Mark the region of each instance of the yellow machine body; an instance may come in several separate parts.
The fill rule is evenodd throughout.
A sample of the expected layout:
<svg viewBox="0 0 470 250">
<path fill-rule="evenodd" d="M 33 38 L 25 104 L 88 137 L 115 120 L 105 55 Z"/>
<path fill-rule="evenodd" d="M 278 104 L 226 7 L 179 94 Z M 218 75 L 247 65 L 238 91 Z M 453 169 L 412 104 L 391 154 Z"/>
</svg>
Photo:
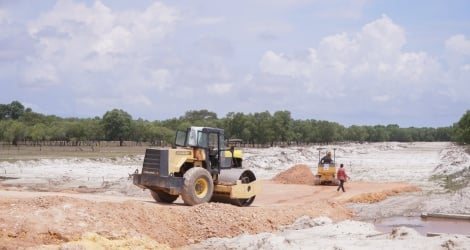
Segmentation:
<svg viewBox="0 0 470 250">
<path fill-rule="evenodd" d="M 314 185 L 338 185 L 338 181 L 336 177 L 336 175 L 337 171 L 335 159 L 336 161 L 336 149 L 334 149 L 334 155 L 333 159 L 330 159 L 330 162 L 322 162 L 321 156 L 322 151 L 326 150 L 324 149 L 326 148 L 318 148 L 319 153 L 318 158 L 317 170 L 314 181 Z M 325 151 L 325 153 L 327 152 L 331 153 L 331 151 Z"/>
<path fill-rule="evenodd" d="M 154 149 L 150 148 L 146 150 L 144 161 L 141 173 L 133 173 L 133 183 L 144 189 L 150 189 L 152 195 L 156 201 L 170 203 L 174 201 L 181 195 L 185 204 L 194 205 L 209 201 L 215 201 L 229 203 L 240 206 L 250 206 L 256 195 L 262 191 L 262 183 L 256 180 L 254 173 L 250 170 L 242 168 L 242 149 L 236 149 L 233 145 L 226 147 L 223 143 L 223 130 L 214 128 L 196 127 L 191 127 L 185 133 L 177 134 L 177 138 L 181 141 L 175 144 L 180 147 L 168 149 Z"/>
<path fill-rule="evenodd" d="M 317 173 L 316 178 L 318 178 L 317 183 L 314 184 L 326 185 L 331 184 L 336 185 L 336 164 L 334 163 L 319 163 L 317 167 Z"/>
</svg>

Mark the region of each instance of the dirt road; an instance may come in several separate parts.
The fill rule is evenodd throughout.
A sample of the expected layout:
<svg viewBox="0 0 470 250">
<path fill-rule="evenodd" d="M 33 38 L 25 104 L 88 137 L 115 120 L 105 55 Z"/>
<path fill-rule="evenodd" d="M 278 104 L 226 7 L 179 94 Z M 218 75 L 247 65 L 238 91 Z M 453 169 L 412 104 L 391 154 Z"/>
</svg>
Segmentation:
<svg viewBox="0 0 470 250">
<path fill-rule="evenodd" d="M 180 198 L 172 205 L 156 204 L 148 193 L 137 197 L 104 195 L 97 193 L 80 193 L 76 190 L 64 190 L 57 192 L 18 191 L 13 188 L 1 188 L 0 196 L 0 249 L 16 249 L 20 247 L 28 247 L 37 248 L 44 245 L 54 248 L 62 245 L 77 245 L 89 248 L 94 246 L 123 247 L 134 246 L 166 248 L 176 248 L 195 243 L 210 237 L 231 237 L 245 233 L 252 234 L 277 231 L 280 226 L 288 225 L 301 216 L 306 215 L 311 217 L 326 216 L 337 221 L 354 217 L 352 212 L 343 205 L 346 201 L 363 202 L 372 202 L 381 200 L 390 195 L 418 190 L 417 188 L 405 183 L 380 183 L 350 182 L 346 184 L 347 192 L 337 192 L 335 187 L 292 184 L 281 184 L 265 180 L 263 193 L 257 196 L 252 206 L 242 208 L 220 203 L 209 203 L 191 207 L 184 206 Z"/>
</svg>

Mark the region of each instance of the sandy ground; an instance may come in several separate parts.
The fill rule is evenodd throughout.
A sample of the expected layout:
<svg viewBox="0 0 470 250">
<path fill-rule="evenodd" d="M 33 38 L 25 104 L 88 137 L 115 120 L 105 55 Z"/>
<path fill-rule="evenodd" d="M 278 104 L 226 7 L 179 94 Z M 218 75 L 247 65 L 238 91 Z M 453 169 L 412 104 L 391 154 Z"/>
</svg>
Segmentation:
<svg viewBox="0 0 470 250">
<path fill-rule="evenodd" d="M 337 192 L 333 187 L 314 186 L 294 184 L 280 184 L 264 180 L 264 192 L 258 196 L 251 207 L 241 208 L 225 204 L 211 203 L 193 207 L 184 206 L 181 200 L 177 200 L 174 205 L 162 205 L 154 203 L 151 197 L 131 197 L 78 193 L 72 191 L 52 192 L 44 192 L 0 190 L 1 200 L 0 205 L 1 245 L 5 247 L 31 247 L 46 244 L 61 244 L 71 241 L 81 241 L 84 233 L 92 232 L 109 240 L 122 239 L 131 240 L 135 238 L 141 239 L 142 243 L 163 244 L 172 247 L 179 247 L 200 241 L 210 237 L 231 237 L 245 233 L 252 234 L 277 231 L 281 226 L 291 225 L 300 216 L 318 217 L 325 216 L 337 221 L 353 218 L 353 212 L 344 206 L 345 201 L 362 197 L 366 200 L 388 193 L 397 193 L 415 189 L 407 183 L 350 183 L 347 193 Z M 375 191 L 370 194 L 369 190 L 372 186 Z"/>
<path fill-rule="evenodd" d="M 400 215 L 418 215 L 423 212 L 441 212 L 470 213 L 469 185 L 453 191 L 446 190 L 442 185 L 442 179 L 429 179 L 434 175 L 448 176 L 469 167 L 469 158 L 462 148 L 446 143 L 431 143 L 411 144 L 385 143 L 381 144 L 350 144 L 338 146 L 336 152 L 337 160 L 344 163 L 352 180 L 346 183 L 347 192 L 337 192 L 335 187 L 310 185 L 318 155 L 315 147 L 300 147 L 245 150 L 245 165 L 254 170 L 259 179 L 263 180 L 264 190 L 256 199 L 252 206 L 241 208 L 226 204 L 210 203 L 191 207 L 185 206 L 179 198 L 173 205 L 156 204 L 147 192 L 134 187 L 128 179 L 128 174 L 140 166 L 144 155 L 134 155 L 112 158 L 85 159 L 81 158 L 45 158 L 29 160 L 5 160 L 0 163 L 0 249 L 168 249 L 173 248 L 196 249 L 436 249 L 470 249 L 470 238 L 457 234 L 448 234 L 431 238 L 421 235 L 411 228 L 398 226 L 389 232 L 382 232 L 364 220 Z M 463 227 L 470 232 L 470 223 L 458 225 Z"/>
</svg>

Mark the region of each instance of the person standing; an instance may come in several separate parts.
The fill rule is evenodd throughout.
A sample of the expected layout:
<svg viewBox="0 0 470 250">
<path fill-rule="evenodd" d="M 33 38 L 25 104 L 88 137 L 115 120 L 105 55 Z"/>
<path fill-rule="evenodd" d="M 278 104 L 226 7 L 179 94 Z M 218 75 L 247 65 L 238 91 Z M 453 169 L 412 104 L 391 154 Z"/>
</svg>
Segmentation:
<svg viewBox="0 0 470 250">
<path fill-rule="evenodd" d="M 349 177 L 346 173 L 345 169 L 343 164 L 340 164 L 340 167 L 337 172 L 337 178 L 340 182 L 338 187 L 337 190 L 338 192 L 341 188 L 343 192 L 345 192 L 344 183 Z"/>
</svg>

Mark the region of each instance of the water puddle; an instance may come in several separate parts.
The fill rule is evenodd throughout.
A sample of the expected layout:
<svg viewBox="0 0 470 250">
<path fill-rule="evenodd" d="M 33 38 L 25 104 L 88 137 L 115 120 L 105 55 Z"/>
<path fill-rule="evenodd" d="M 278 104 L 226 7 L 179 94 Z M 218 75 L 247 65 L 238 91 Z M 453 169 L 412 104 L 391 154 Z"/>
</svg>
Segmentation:
<svg viewBox="0 0 470 250">
<path fill-rule="evenodd" d="M 460 219 L 427 218 L 415 217 L 390 217 L 388 218 L 378 219 L 372 222 L 375 226 L 378 231 L 385 232 L 391 232 L 393 228 L 395 228 L 403 226 L 407 227 L 412 228 L 424 236 L 428 233 L 440 233 L 459 234 L 470 235 L 470 220 Z"/>
</svg>

